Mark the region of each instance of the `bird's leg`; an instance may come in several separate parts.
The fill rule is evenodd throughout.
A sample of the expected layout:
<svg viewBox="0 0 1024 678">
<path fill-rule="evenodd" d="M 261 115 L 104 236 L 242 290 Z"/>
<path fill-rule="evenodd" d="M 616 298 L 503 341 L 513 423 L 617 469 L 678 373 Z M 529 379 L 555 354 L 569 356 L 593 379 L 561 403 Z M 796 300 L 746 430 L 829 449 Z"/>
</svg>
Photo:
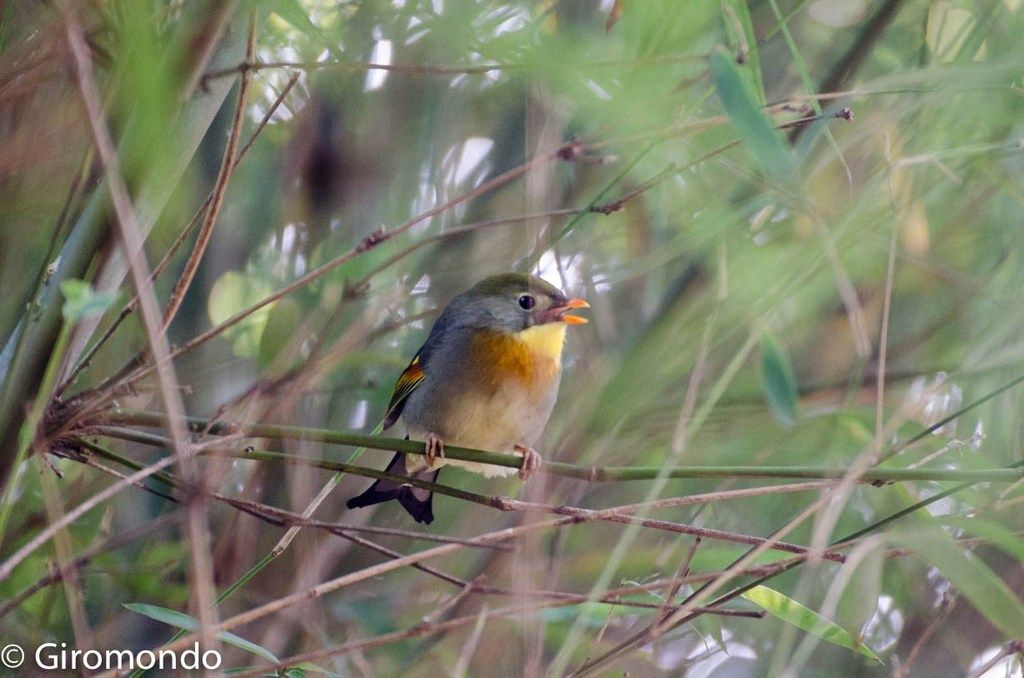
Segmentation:
<svg viewBox="0 0 1024 678">
<path fill-rule="evenodd" d="M 519 470 L 519 476 L 525 482 L 539 469 L 542 458 L 534 449 L 520 444 L 516 444 L 513 450 L 523 456 L 523 460 Z"/>
<path fill-rule="evenodd" d="M 425 460 L 428 468 L 433 468 L 437 459 L 444 460 L 444 442 L 439 435 L 431 432 L 427 436 L 425 444 Z"/>
</svg>

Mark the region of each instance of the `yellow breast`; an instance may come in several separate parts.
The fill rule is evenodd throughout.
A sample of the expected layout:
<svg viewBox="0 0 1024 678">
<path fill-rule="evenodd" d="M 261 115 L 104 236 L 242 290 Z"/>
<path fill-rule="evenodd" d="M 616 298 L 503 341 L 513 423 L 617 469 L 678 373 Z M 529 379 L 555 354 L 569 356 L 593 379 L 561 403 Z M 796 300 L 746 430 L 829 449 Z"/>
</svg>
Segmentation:
<svg viewBox="0 0 1024 678">
<path fill-rule="evenodd" d="M 517 380 L 531 389 L 540 390 L 547 388 L 558 374 L 560 367 L 560 359 L 565 337 L 565 325 L 561 323 L 549 323 L 532 327 L 517 333 L 507 333 L 495 331 L 479 331 L 473 338 L 473 355 L 481 362 L 480 373 L 489 375 L 492 388 L 496 389 L 507 380 Z"/>
</svg>

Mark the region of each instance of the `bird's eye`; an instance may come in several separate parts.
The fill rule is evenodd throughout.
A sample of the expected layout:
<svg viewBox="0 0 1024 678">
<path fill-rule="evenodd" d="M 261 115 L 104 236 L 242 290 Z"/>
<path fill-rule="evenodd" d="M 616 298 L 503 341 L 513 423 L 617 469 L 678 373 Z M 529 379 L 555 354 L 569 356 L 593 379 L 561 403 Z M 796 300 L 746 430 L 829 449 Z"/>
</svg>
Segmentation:
<svg viewBox="0 0 1024 678">
<path fill-rule="evenodd" d="M 536 301 L 533 296 L 528 294 L 523 294 L 518 299 L 518 303 L 521 308 L 525 310 L 531 310 L 535 305 Z"/>
</svg>

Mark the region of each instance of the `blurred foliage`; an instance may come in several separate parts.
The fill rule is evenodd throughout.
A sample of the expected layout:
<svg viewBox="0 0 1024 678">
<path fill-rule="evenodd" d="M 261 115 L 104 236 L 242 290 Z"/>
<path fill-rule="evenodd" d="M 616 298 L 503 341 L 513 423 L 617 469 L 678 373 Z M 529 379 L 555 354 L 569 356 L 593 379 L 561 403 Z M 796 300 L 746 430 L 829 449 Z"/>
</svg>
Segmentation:
<svg viewBox="0 0 1024 678">
<path fill-rule="evenodd" d="M 1020 1 L 783 0 L 674 1 L 252 0 L 237 3 L 112 0 L 76 8 L 153 265 L 166 253 L 214 184 L 231 123 L 249 15 L 255 18 L 256 57 L 242 138 L 246 141 L 295 72 L 301 75 L 232 177 L 209 249 L 168 336 L 178 346 L 347 251 L 347 262 L 250 316 L 174 363 L 190 413 L 370 432 L 382 416 L 392 385 L 447 300 L 489 273 L 527 269 L 592 302 L 591 324 L 569 331 L 562 393 L 540 449 L 546 458 L 594 465 L 849 465 L 869 451 L 882 454 L 1024 373 L 1024 117 L 1024 10 Z M 773 618 L 703 617 L 625 655 L 617 666 L 635 675 L 809 673 L 887 675 L 912 656 L 911 675 L 960 674 L 982 665 L 1021 628 L 1019 592 L 1024 588 L 1021 487 L 978 483 L 892 525 L 843 565 L 823 560 L 776 576 L 766 585 L 880 657 L 883 665 Z M 0 23 L 0 376 L 6 381 L 27 353 L 67 371 L 131 298 L 66 43 L 67 7 L 51 2 L 1 2 Z M 69 597 L 80 596 L 95 647 L 153 647 L 174 630 L 124 609 L 126 602 L 194 613 L 186 542 L 176 522 L 152 523 L 176 505 L 131 487 L 74 521 L 67 532 L 73 554 L 99 553 L 78 567 L 78 585 L 45 587 L 20 603 L 2 622 L 4 642 L 74 641 Z M 337 674 L 427 675 L 459 666 L 475 675 L 578 667 L 654 620 L 652 610 L 590 603 L 499 618 L 424 639 L 412 639 L 316 662 Z M 745 550 L 652 530 L 624 543 L 625 526 L 583 523 L 524 539 L 513 552 L 466 549 L 432 564 L 455 576 L 501 586 L 586 593 L 608 567 L 614 586 L 672 576 L 688 557 L 691 573 L 723 570 Z M 310 601 L 240 630 L 239 635 L 278 658 L 412 627 L 459 590 L 422 572 L 405 568 Z M 966 412 L 883 463 L 965 469 L 997 468 L 1022 461 L 1022 390 L 1015 387 Z M 311 529 L 218 610 L 222 618 L 382 560 L 382 555 Z M 947 482 L 855 486 L 843 506 L 828 506 L 785 538 L 795 543 L 837 539 L 949 487 Z M 310 469 L 204 460 L 212 490 L 301 512 L 328 476 Z M 598 509 L 641 501 L 651 482 L 595 484 L 549 477 L 521 486 L 447 469 L 440 481 L 475 492 Z M 655 517 L 752 535 L 768 536 L 820 495 L 806 491 L 658 510 Z M 282 531 L 216 502 L 209 512 L 217 587 L 225 588 L 274 546 Z M 0 562 L 47 526 L 46 464 L 38 454 L 8 479 Z M 146 345 L 133 313 L 63 394 L 88 393 Z M 525 519 L 438 496 L 431 533 L 469 537 Z M 46 316 L 48 287 L 72 260 L 83 269 L 63 284 L 71 341 L 51 356 L 56 336 L 14 350 L 21 332 Z M 346 512 L 343 503 L 366 483 L 346 476 L 317 515 L 326 520 L 412 529 L 400 508 Z M 55 456 L 59 505 L 65 513 L 110 485 L 110 475 Z M 11 599 L 54 567 L 57 551 L 47 542 L 0 583 L 0 601 Z M 525 163 L 530 169 L 404 230 L 400 225 Z M 661 498 L 764 484 L 749 481 L 671 480 Z M 168 452 L 99 437 L 100 443 L 144 465 Z M 155 287 L 164 304 L 191 248 L 190 237 Z M 510 602 L 471 594 L 454 605 L 451 615 L 472 615 Z M 129 407 L 161 407 L 152 381 L 116 399 Z M 348 456 L 312 443 L 263 441 L 293 454 Z M 42 378 L 41 367 L 12 408 L 14 434 Z M 402 554 L 426 547 L 410 537 L 370 536 Z M 246 666 L 252 656 L 227 648 L 231 666 Z M 909 546 L 920 553 L 889 559 L 884 550 Z M 363 459 L 383 467 L 389 455 L 368 452 Z M 380 228 L 394 236 L 366 247 Z M 661 603 L 662 588 L 638 600 Z M 680 424 L 689 393 L 695 408 Z"/>
</svg>

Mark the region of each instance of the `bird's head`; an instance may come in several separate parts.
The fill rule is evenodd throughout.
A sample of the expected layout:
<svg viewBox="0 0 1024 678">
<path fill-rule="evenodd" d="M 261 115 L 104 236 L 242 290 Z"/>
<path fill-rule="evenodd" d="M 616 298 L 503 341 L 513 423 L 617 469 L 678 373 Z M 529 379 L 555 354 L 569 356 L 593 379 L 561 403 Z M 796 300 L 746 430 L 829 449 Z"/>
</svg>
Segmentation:
<svg viewBox="0 0 1024 678">
<path fill-rule="evenodd" d="M 518 333 L 533 327 L 551 324 L 565 325 L 587 323 L 586 319 L 569 312 L 590 307 L 583 299 L 569 298 L 558 289 L 539 277 L 520 273 L 506 273 L 489 277 L 479 282 L 453 302 L 471 325 L 480 329 L 489 329 L 512 333 Z"/>
</svg>

